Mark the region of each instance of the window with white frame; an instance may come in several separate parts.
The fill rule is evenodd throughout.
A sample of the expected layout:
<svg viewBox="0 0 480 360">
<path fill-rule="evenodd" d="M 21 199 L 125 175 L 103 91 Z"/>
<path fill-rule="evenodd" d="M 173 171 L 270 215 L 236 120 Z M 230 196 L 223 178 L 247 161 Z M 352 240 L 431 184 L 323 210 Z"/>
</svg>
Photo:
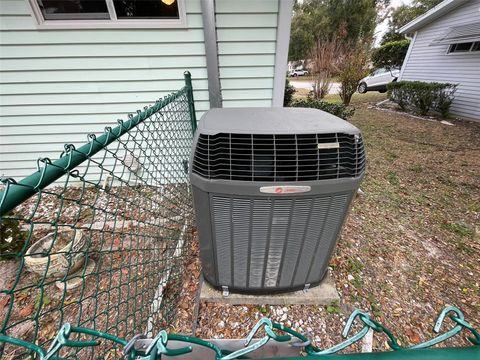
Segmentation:
<svg viewBox="0 0 480 360">
<path fill-rule="evenodd" d="M 127 27 L 184 27 L 186 23 L 185 0 L 29 0 L 40 28 L 70 28 Z"/>
<path fill-rule="evenodd" d="M 458 43 L 452 44 L 449 46 L 448 53 L 460 53 L 473 52 L 480 51 L 480 42 L 467 42 L 465 43 Z"/>
</svg>

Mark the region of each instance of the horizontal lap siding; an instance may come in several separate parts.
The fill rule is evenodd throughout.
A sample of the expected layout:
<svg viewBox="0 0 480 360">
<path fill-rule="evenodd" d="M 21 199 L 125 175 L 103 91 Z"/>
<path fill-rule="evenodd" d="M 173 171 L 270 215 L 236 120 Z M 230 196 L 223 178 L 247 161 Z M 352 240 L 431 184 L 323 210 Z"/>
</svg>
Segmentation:
<svg viewBox="0 0 480 360">
<path fill-rule="evenodd" d="M 198 116 L 209 108 L 206 65 L 200 0 L 186 0 L 188 29 L 131 29 L 37 30 L 26 0 L 0 0 L 0 175 L 19 179 L 35 171 L 35 160 L 40 156 L 57 158 L 65 143 L 70 142 L 79 145 L 86 142 L 86 134 L 92 132 L 100 135 L 106 125 L 116 126 L 116 119 L 126 119 L 127 115 L 184 86 L 183 71 L 189 69 L 192 74 Z M 242 66 L 245 61 L 256 61 L 265 65 L 269 60 L 261 54 L 252 60 L 236 59 L 233 52 L 227 48 L 226 68 Z M 225 90 L 229 89 L 233 98 L 243 97 L 241 84 L 231 81 L 226 83 Z M 257 96 L 266 96 L 256 84 L 250 84 L 251 89 L 257 87 Z"/>
<path fill-rule="evenodd" d="M 413 80 L 426 81 L 447 82 L 459 84 L 451 110 L 451 114 L 480 121 L 480 52 L 447 54 L 448 45 L 430 45 L 434 41 L 447 32 L 450 27 L 476 22 L 480 22 L 480 0 L 472 0 L 422 28 L 418 32 L 408 60 L 403 71 L 402 80 Z"/>
<path fill-rule="evenodd" d="M 238 1 L 232 0 L 221 0 L 216 2 L 216 16 L 219 68 L 223 102 L 223 107 L 255 107 L 272 106 L 274 69 L 275 61 L 278 10 L 279 0 L 265 0 L 261 1 L 253 0 Z"/>
</svg>

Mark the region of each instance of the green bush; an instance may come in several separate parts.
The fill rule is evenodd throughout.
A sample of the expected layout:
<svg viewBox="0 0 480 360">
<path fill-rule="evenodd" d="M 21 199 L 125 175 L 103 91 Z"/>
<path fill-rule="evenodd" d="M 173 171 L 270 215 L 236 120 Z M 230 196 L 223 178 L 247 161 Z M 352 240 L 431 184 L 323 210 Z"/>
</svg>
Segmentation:
<svg viewBox="0 0 480 360">
<path fill-rule="evenodd" d="M 294 93 L 296 92 L 295 87 L 293 87 L 290 83 L 288 79 L 287 78 L 285 83 L 284 98 L 284 102 L 283 106 L 286 107 L 290 106 L 291 103 L 293 98 Z"/>
<path fill-rule="evenodd" d="M 409 40 L 400 40 L 396 41 L 388 42 L 373 51 L 371 58 L 374 67 L 379 68 L 400 68 L 402 65 L 408 49 L 410 42 Z"/>
<path fill-rule="evenodd" d="M 448 117 L 451 105 L 454 99 L 454 95 L 457 88 L 457 84 L 444 84 L 446 85 L 442 91 L 438 93 L 437 98 L 435 104 L 435 110 L 439 112 L 443 118 Z"/>
<path fill-rule="evenodd" d="M 0 260 L 7 258 L 14 257 L 18 255 L 22 250 L 25 244 L 27 237 L 27 232 L 21 230 L 19 225 L 19 221 L 13 217 L 5 217 L 0 218 L 0 253 L 1 255 Z M 12 216 L 11 213 L 6 216 Z"/>
<path fill-rule="evenodd" d="M 392 82 L 387 85 L 389 99 L 394 102 L 397 103 L 402 110 L 406 110 L 408 103 L 409 105 L 410 99 L 409 101 L 410 92 L 406 82 L 402 81 L 403 82 Z"/>
<path fill-rule="evenodd" d="M 346 106 L 342 104 L 338 104 L 330 103 L 325 101 L 314 99 L 310 97 L 306 99 L 299 99 L 292 102 L 290 106 L 294 107 L 313 108 L 322 110 L 332 114 L 346 120 L 354 115 L 355 109 L 350 106 Z"/>
<path fill-rule="evenodd" d="M 431 109 L 440 113 L 444 117 L 448 116 L 450 107 L 453 101 L 457 85 L 453 84 L 432 82 L 430 83 L 418 81 L 402 81 L 398 82 L 393 82 L 387 85 L 388 95 L 391 100 L 397 103 L 402 110 L 406 110 L 411 108 L 422 115 L 427 115 Z"/>
</svg>

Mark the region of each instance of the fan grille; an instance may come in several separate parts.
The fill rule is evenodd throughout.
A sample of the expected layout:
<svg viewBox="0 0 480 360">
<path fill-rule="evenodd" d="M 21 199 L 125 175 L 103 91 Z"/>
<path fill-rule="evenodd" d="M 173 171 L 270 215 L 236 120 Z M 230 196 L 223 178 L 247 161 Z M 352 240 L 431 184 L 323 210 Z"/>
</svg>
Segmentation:
<svg viewBox="0 0 480 360">
<path fill-rule="evenodd" d="M 268 135 L 256 134 L 220 133 L 213 135 L 200 134 L 195 151 L 192 172 L 208 179 L 223 180 L 280 182 L 293 181 L 306 181 L 357 177 L 363 173 L 365 168 L 365 155 L 362 136 L 342 133 L 318 134 L 272 134 Z"/>
</svg>

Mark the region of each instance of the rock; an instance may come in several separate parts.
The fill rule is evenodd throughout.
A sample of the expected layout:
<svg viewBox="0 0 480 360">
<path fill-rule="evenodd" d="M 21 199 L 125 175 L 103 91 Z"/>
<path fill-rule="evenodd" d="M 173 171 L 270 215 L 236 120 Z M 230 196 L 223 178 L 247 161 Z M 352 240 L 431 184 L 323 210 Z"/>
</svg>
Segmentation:
<svg viewBox="0 0 480 360">
<path fill-rule="evenodd" d="M 225 323 L 223 320 L 219 322 L 218 325 L 220 328 L 224 328 L 225 327 Z"/>
<path fill-rule="evenodd" d="M 353 281 L 354 280 L 354 276 L 353 276 L 350 274 L 349 273 L 347 277 L 348 281 Z"/>
<path fill-rule="evenodd" d="M 448 121 L 444 120 L 440 121 L 440 122 L 445 125 L 454 126 L 454 124 Z"/>
</svg>

